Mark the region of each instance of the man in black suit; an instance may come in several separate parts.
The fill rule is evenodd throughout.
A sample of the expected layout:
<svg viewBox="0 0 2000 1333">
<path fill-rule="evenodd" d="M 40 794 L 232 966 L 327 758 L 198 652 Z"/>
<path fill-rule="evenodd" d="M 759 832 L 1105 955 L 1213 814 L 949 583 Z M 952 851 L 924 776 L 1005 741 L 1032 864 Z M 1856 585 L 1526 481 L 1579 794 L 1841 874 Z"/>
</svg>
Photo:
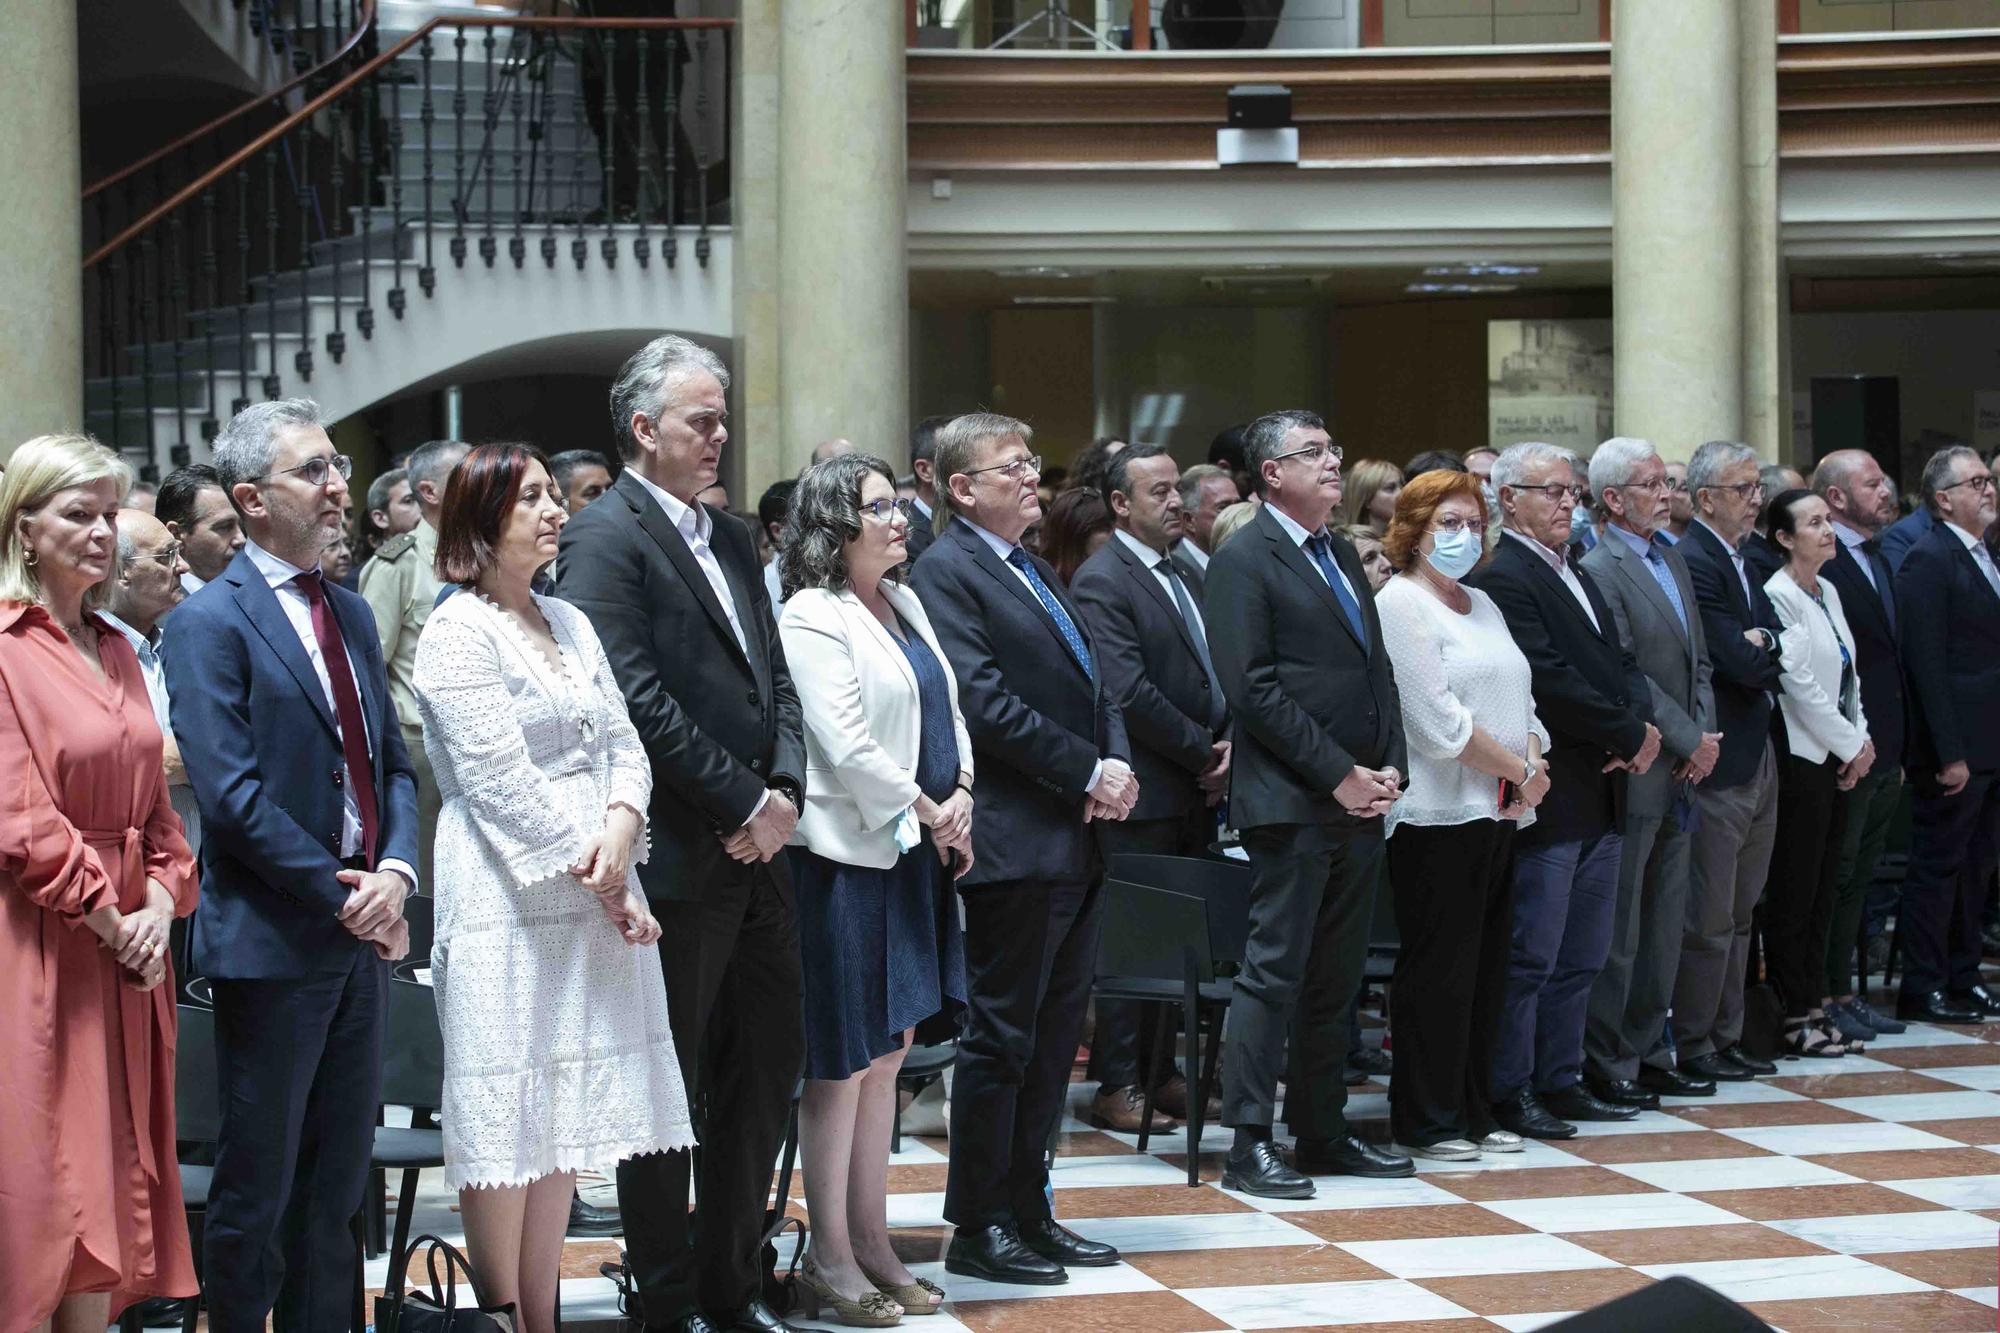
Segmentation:
<svg viewBox="0 0 2000 1333">
<path fill-rule="evenodd" d="M 1102 868 L 1094 821 L 1125 819 L 1139 794 L 1123 722 L 1087 627 L 1049 565 L 1020 547 L 1020 536 L 1041 515 L 1030 427 L 1006 417 L 976 412 L 952 420 L 936 435 L 934 475 L 949 516 L 913 573 L 913 582 L 960 684 L 960 705 L 979 771 L 973 866 L 961 879 L 968 1004 L 952 1089 L 952 1138 L 944 1214 L 957 1228 L 944 1261 L 949 1271 L 1000 1282 L 1046 1285 L 1067 1282 L 1066 1265 L 1105 1266 L 1119 1261 L 1114 1248 L 1082 1239 L 1053 1220 L 1047 1197 L 1046 1148 L 1064 1105 L 1096 961 Z"/>
<path fill-rule="evenodd" d="M 1761 586 L 1786 563 L 1789 554 L 1761 528 L 1762 509 L 1753 518 L 1753 529 L 1742 539 L 1739 549 L 1753 578 Z M 1805 478 L 1795 469 L 1783 464 L 1767 463 L 1760 467 L 1758 475 L 1763 497 L 1772 497 L 1789 490 L 1806 488 Z"/>
<path fill-rule="evenodd" d="M 1570 554 L 1573 507 L 1583 492 L 1573 454 L 1552 444 L 1529 442 L 1508 447 L 1491 471 L 1504 527 L 1492 561 L 1468 580 L 1494 600 L 1531 667 L 1536 713 L 1553 742 L 1547 754 L 1551 786 L 1534 823 L 1516 836 L 1513 873 L 1513 940 L 1490 1082 L 1494 1121 L 1514 1134 L 1552 1140 L 1575 1136 L 1573 1120 L 1631 1120 L 1639 1110 L 1602 1101 L 1582 1085 L 1583 1037 L 1591 989 L 1610 952 L 1618 896 L 1625 769 L 1644 774 L 1659 755 L 1661 734 L 1651 721 L 1650 686 L 1620 639 L 1612 608 Z"/>
<path fill-rule="evenodd" d="M 907 559 L 913 563 L 935 541 L 936 513 L 938 506 L 935 467 L 935 444 L 938 431 L 953 418 L 946 416 L 930 416 L 922 419 L 912 428 L 910 453 L 916 493 L 909 507 L 909 521 L 906 540 Z"/>
<path fill-rule="evenodd" d="M 725 440 L 727 372 L 713 353 L 682 338 L 663 335 L 628 360 L 611 390 L 611 418 L 626 466 L 609 492 L 569 522 L 561 535 L 559 595 L 585 611 L 600 638 L 654 770 L 649 860 L 638 869 L 651 909 L 666 928 L 659 944 L 676 1043 L 691 1104 L 700 1107 L 699 1221 L 690 1226 L 688 1153 L 649 1154 L 620 1164 L 618 1183 L 628 1252 L 648 1328 L 776 1330 L 787 1328 L 762 1302 L 757 1271 L 766 1198 L 803 1057 L 801 975 L 789 876 L 782 852 L 803 801 L 805 762 L 801 717 L 748 529 L 694 498 L 714 481 Z"/>
<path fill-rule="evenodd" d="M 1874 1008 L 1854 985 L 1856 941 L 1866 913 L 1877 930 L 1895 904 L 1897 893 L 1892 886 L 1876 917 L 1870 896 L 1874 872 L 1901 801 L 1908 705 L 1901 659 L 1900 616 L 1894 593 L 1894 573 L 1879 547 L 1879 535 L 1898 518 L 1897 488 L 1865 449 L 1831 452 L 1817 464 L 1811 486 L 1828 504 L 1840 546 L 1821 574 L 1836 588 L 1853 638 L 1861 699 L 1877 760 L 1852 791 L 1839 857 L 1834 907 L 1829 932 L 1826 993 L 1843 1013 L 1878 1033 L 1900 1033 L 1906 1025 Z"/>
<path fill-rule="evenodd" d="M 1709 655 L 1721 749 L 1710 776 L 1697 786 L 1693 868 L 1671 1019 L 1680 1069 L 1647 1070 L 1640 1081 L 1663 1096 L 1709 1096 L 1717 1076 L 1736 1080 L 1775 1072 L 1775 1067 L 1740 1049 L 1745 978 L 1753 911 L 1766 881 L 1776 832 L 1777 770 L 1771 739 L 1773 692 L 1780 686 L 1778 621 L 1759 574 L 1749 567 L 1740 548 L 1762 506 L 1757 454 L 1741 443 L 1713 440 L 1700 446 L 1688 463 L 1687 484 L 1695 516 L 1677 550 L 1683 556 L 1695 589 Z"/>
<path fill-rule="evenodd" d="M 1972 449 L 1956 445 L 1933 454 L 1923 471 L 1922 492 L 1937 525 L 1912 544 L 1895 578 L 1902 623 L 1904 664 L 1913 707 L 1905 760 L 1915 792 L 1910 862 L 1899 923 L 1905 967 L 1898 1003 L 1898 1018 L 1967 1024 L 2000 1018 L 2000 999 L 1981 982 L 1980 912 L 1996 866 L 1996 840 L 2000 840 L 2000 597 L 2000 572 L 1983 539 L 1996 519 L 1995 480 Z"/>
<path fill-rule="evenodd" d="M 1351 544 L 1325 527 L 1341 496 L 1340 452 L 1317 414 L 1289 409 L 1259 417 L 1245 432 L 1245 462 L 1264 502 L 1250 523 L 1211 557 L 1205 605 L 1215 670 L 1235 722 L 1229 804 L 1253 869 L 1249 939 L 1227 1019 L 1222 1121 L 1236 1131 L 1222 1177 L 1223 1187 L 1266 1197 L 1305 1198 L 1315 1193 L 1308 1172 L 1406 1177 L 1415 1171 L 1411 1158 L 1382 1151 L 1348 1132 L 1343 1069 L 1349 1038 L 1345 1011 L 1359 984 L 1384 851 L 1381 817 L 1399 795 L 1406 755 L 1400 702 L 1366 576 Z M 1286 1120 L 1297 1141 L 1296 1165 L 1287 1163 L 1271 1136 L 1280 1075 L 1286 1079 Z M 1290 1069 L 1282 1067 L 1290 1034 Z"/>
<path fill-rule="evenodd" d="M 1101 490 L 1115 522 L 1113 538 L 1082 565 L 1069 586 L 1091 633 L 1104 677 L 1124 716 L 1141 795 L 1128 820 L 1103 829 L 1104 852 L 1200 857 L 1218 832 L 1214 813 L 1228 780 L 1227 706 L 1214 674 L 1201 610 L 1202 584 L 1170 556 L 1185 530 L 1185 515 L 1177 465 L 1161 445 L 1138 443 L 1110 458 Z M 1141 1006 L 1133 1002 L 1099 1001 L 1089 1074 L 1101 1084 L 1091 1115 L 1099 1127 L 1136 1132 L 1143 1114 L 1137 1083 L 1141 1070 Z M 1165 1078 L 1155 1103 L 1168 1117 L 1188 1115 L 1186 1082 L 1168 1059 L 1144 1071 L 1153 1080 Z"/>
</svg>

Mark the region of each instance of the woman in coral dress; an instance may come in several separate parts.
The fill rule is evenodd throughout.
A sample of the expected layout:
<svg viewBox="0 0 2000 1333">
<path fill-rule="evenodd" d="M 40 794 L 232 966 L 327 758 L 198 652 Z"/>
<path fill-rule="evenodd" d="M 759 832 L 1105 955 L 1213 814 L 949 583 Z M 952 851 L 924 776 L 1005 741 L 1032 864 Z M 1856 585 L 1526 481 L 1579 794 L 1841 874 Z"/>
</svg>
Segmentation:
<svg viewBox="0 0 2000 1333">
<path fill-rule="evenodd" d="M 193 910 L 196 888 L 192 856 L 166 792 L 159 732 L 137 660 L 124 638 L 95 617 L 91 602 L 114 571 L 116 510 L 132 476 L 119 457 L 82 436 L 44 436 L 21 445 L 0 480 L 0 1015 L 0 1329 L 4 1333 L 50 1326 L 58 1333 L 100 1333 L 125 1307 L 150 1296 L 192 1296 L 196 1290 L 176 1158 L 174 1111 L 175 989 L 166 947 L 170 921 Z"/>
</svg>

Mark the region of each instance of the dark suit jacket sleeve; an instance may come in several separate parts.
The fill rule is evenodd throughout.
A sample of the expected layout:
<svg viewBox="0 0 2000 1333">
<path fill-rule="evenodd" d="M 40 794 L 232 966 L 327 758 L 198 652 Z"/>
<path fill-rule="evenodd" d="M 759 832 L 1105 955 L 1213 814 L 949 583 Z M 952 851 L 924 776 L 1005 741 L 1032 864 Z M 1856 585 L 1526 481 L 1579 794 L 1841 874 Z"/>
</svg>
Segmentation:
<svg viewBox="0 0 2000 1333">
<path fill-rule="evenodd" d="M 769 664 L 775 721 L 775 737 L 771 766 L 771 784 L 788 782 L 795 787 L 802 805 L 806 789 L 806 755 L 801 704 L 788 666 L 765 581 L 756 560 L 754 540 L 746 524 L 734 524 L 730 543 L 738 547 L 737 560 L 754 575 L 746 580 L 750 584 L 755 621 L 762 626 L 764 640 L 769 646 Z"/>
<path fill-rule="evenodd" d="M 1584 737 L 1610 754 L 1627 760 L 1638 753 L 1645 743 L 1645 723 L 1638 714 L 1601 694 L 1561 653 L 1546 630 L 1542 610 L 1530 590 L 1516 577 L 1493 577 L 1480 585 L 1498 605 L 1530 667 L 1537 712 L 1546 726 Z M 1620 642 L 1619 649 L 1628 678 L 1637 676 L 1635 664 Z M 1649 697 L 1643 681 L 1632 687 L 1635 702 Z"/>
<path fill-rule="evenodd" d="M 378 644 L 365 647 L 366 669 L 372 673 L 382 706 L 379 715 L 369 720 L 374 735 L 380 739 L 384 790 L 379 799 L 380 823 L 376 862 L 395 859 L 414 869 L 420 864 L 420 839 L 415 770 L 402 737 L 402 729 L 390 698 L 384 662 Z M 420 886 L 433 893 L 434 886 Z"/>
<path fill-rule="evenodd" d="M 1896 574 L 1895 589 L 1902 632 L 1902 656 L 1910 691 L 1939 768 L 1967 758 L 1962 719 L 1958 713 L 1948 669 L 1950 621 L 1949 594 L 1951 568 L 1926 541 L 1913 542 Z"/>
<path fill-rule="evenodd" d="M 657 666 L 646 610 L 645 563 L 635 538 L 606 524 L 595 524 L 562 550 L 559 595 L 585 612 L 596 631 L 626 701 L 628 713 L 652 762 L 656 786 L 664 784 L 727 832 L 742 827 L 762 799 L 767 783 L 693 722 L 665 686 Z M 796 696 L 787 674 L 785 684 L 795 742 L 801 723 Z"/>
<path fill-rule="evenodd" d="M 345 906 L 349 891 L 336 878 L 343 865 L 316 837 L 284 812 L 283 793 L 267 789 L 257 764 L 257 739 L 248 711 L 251 665 L 241 623 L 205 607 L 187 606 L 169 620 L 162 649 L 170 699 L 170 721 L 200 807 L 204 846 L 243 865 L 273 892 L 336 914 Z M 393 727 L 384 759 L 397 758 L 406 774 L 410 766 Z M 300 725 L 319 725 L 307 718 Z"/>
<path fill-rule="evenodd" d="M 1744 639 L 1744 632 L 1752 628 L 1735 609 L 1720 579 L 1736 577 L 1725 561 L 1720 569 L 1714 559 L 1706 555 L 1686 561 L 1696 593 L 1714 678 L 1745 689 L 1777 690 L 1781 677 L 1778 660 L 1772 653 Z"/>
<path fill-rule="evenodd" d="M 1330 793 L 1350 775 L 1357 762 L 1318 722 L 1289 696 L 1279 678 L 1274 630 L 1276 614 L 1271 604 L 1268 578 L 1283 574 L 1273 559 L 1262 571 L 1243 559 L 1211 562 L 1206 589 L 1206 614 L 1215 669 L 1236 724 L 1314 790 Z M 1392 755 L 1404 755 L 1398 699 L 1390 704 L 1394 710 Z M 1344 632 L 1330 625 L 1323 631 L 1331 636 Z M 1395 766 L 1406 773 L 1406 759 Z"/>
<path fill-rule="evenodd" d="M 1081 570 L 1069 589 L 1091 634 L 1092 650 L 1109 696 L 1123 716 L 1125 731 L 1148 748 L 1170 758 L 1191 774 L 1200 775 L 1209 765 L 1212 739 L 1205 729 L 1179 710 L 1149 678 L 1129 590 L 1118 586 L 1125 581 L 1121 572 Z M 1177 640 L 1173 651 L 1184 651 Z"/>
<path fill-rule="evenodd" d="M 961 571 L 950 561 L 929 555 L 913 567 L 912 585 L 922 601 L 934 631 L 958 679 L 961 714 L 976 750 L 1027 775 L 1032 780 L 1056 787 L 1069 797 L 1084 798 L 1093 772 L 1102 758 L 1126 759 L 1124 724 L 1108 698 L 1099 711 L 1100 737 L 1086 739 L 1046 717 L 1008 689 L 996 659 L 983 608 L 963 583 Z M 1051 669 L 1068 670 L 1068 663 L 1051 663 Z"/>
</svg>

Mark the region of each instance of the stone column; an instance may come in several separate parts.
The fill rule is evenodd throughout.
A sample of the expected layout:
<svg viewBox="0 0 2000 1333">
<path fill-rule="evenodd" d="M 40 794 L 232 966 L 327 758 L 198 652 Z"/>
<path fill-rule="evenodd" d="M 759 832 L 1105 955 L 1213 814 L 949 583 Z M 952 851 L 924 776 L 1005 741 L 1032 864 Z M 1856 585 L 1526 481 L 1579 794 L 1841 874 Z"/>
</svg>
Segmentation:
<svg viewBox="0 0 2000 1333">
<path fill-rule="evenodd" d="M 1684 459 L 1705 439 L 1742 437 L 1742 264 L 1740 245 L 1743 184 L 1738 51 L 1738 0 L 1614 0 L 1612 54 L 1614 408 L 1617 434 L 1650 438 L 1668 459 Z"/>
<path fill-rule="evenodd" d="M 732 177 L 731 221 L 734 329 L 731 446 L 725 453 L 723 473 L 736 509 L 751 512 L 764 487 L 785 473 L 779 383 L 779 126 L 780 0 L 742 0 L 733 42 Z"/>
<path fill-rule="evenodd" d="M 876 0 L 781 0 L 780 15 L 778 282 L 780 452 L 783 476 L 806 464 L 815 442 L 840 435 L 900 466 L 907 451 L 907 349 L 905 7 Z M 761 465 L 769 455 L 761 444 L 756 455 Z"/>
<path fill-rule="evenodd" d="M 0 310 L 0 453 L 9 454 L 23 440 L 42 433 L 82 428 L 81 184 L 76 5 L 38 0 L 10 0 L 0 7 L 0 23 L 8 73 L 0 84 L 0 183 Z"/>
<path fill-rule="evenodd" d="M 1781 252 L 1779 205 L 1779 167 L 1776 85 L 1777 16 L 1775 4 L 1749 3 L 1740 6 L 1739 77 L 1743 193 L 1740 237 L 1742 260 L 1742 439 L 1767 460 L 1792 462 L 1789 344 L 1789 284 Z"/>
</svg>

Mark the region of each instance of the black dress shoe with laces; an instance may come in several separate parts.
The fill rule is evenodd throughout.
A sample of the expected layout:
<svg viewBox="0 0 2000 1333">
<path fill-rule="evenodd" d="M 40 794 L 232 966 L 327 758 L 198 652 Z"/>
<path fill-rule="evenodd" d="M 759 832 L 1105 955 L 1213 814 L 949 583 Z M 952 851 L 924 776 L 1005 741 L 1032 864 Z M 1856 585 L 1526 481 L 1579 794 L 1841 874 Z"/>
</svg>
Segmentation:
<svg viewBox="0 0 2000 1333">
<path fill-rule="evenodd" d="M 1591 1079 L 1586 1081 L 1590 1092 L 1598 1099 L 1616 1106 L 1632 1107 L 1641 1110 L 1657 1110 L 1659 1105 L 1658 1095 L 1642 1087 L 1634 1080 L 1613 1080 Z"/>
<path fill-rule="evenodd" d="M 1896 1007 L 1896 1017 L 1901 1020 L 1945 1024 L 1975 1024 L 1984 1020 L 1981 1012 L 1972 1005 L 1947 994 L 1942 988 L 1920 995 L 1900 995 Z"/>
<path fill-rule="evenodd" d="M 2000 995 L 1994 992 L 1982 983 L 1976 983 L 1969 988 L 1953 994 L 1951 998 L 1960 1005 L 1977 1010 L 1987 1018 L 2000 1018 Z"/>
<path fill-rule="evenodd" d="M 1680 1069 L 1665 1069 L 1648 1066 L 1642 1068 L 1637 1081 L 1641 1086 L 1662 1096 L 1689 1097 L 1707 1097 L 1715 1095 L 1716 1085 L 1713 1080 L 1693 1076 Z"/>
<path fill-rule="evenodd" d="M 1493 1104 L 1491 1110 L 1492 1119 L 1503 1128 L 1522 1137 L 1544 1140 L 1565 1140 L 1576 1136 L 1576 1127 L 1557 1118 L 1545 1107 L 1531 1088 L 1524 1087 L 1511 1099 Z"/>
<path fill-rule="evenodd" d="M 1286 1162 L 1277 1145 L 1269 1140 L 1259 1140 L 1242 1149 L 1232 1149 L 1225 1161 L 1221 1182 L 1221 1188 L 1261 1197 L 1295 1199 L 1311 1198 L 1316 1193 L 1313 1182 Z"/>
<path fill-rule="evenodd" d="M 1778 1072 L 1778 1066 L 1772 1062 L 1752 1055 L 1739 1044 L 1731 1046 L 1719 1053 L 1722 1057 L 1756 1077 L 1764 1077 L 1774 1075 Z"/>
<path fill-rule="evenodd" d="M 1381 1149 L 1353 1135 L 1340 1140 L 1299 1139 L 1292 1159 L 1299 1170 L 1313 1175 L 1342 1174 L 1368 1178 L 1404 1178 L 1415 1174 L 1415 1163 L 1410 1157 Z"/>
<path fill-rule="evenodd" d="M 806 1332 L 784 1321 L 777 1315 L 760 1299 L 754 1299 L 729 1318 L 723 1326 L 731 1333 L 804 1333 Z"/>
<path fill-rule="evenodd" d="M 722 1333 L 717 1325 L 698 1312 L 692 1312 L 664 1327 L 672 1333 Z M 646 1325 L 647 1330 L 651 1330 L 659 1326 Z"/>
<path fill-rule="evenodd" d="M 616 1208 L 603 1208 L 588 1203 L 573 1194 L 566 1234 L 572 1237 L 599 1237 L 616 1236 L 622 1234 L 622 1216 Z"/>
<path fill-rule="evenodd" d="M 1539 1095 L 1538 1100 L 1547 1111 L 1565 1121 L 1586 1121 L 1619 1122 L 1635 1119 L 1640 1111 L 1640 1107 L 1619 1105 L 1600 1100 L 1580 1083 L 1556 1091 Z"/>
<path fill-rule="evenodd" d="M 1062 1266 L 1114 1266 L 1121 1260 L 1118 1251 L 1110 1245 L 1092 1241 L 1078 1235 L 1051 1219 L 1040 1219 L 1019 1224 L 1017 1230 L 1022 1242 L 1036 1253 Z"/>
<path fill-rule="evenodd" d="M 948 1272 L 1001 1283 L 1027 1285 L 1059 1285 L 1068 1282 L 1068 1274 L 1062 1266 L 1031 1249 L 1013 1225 L 993 1225 L 979 1228 L 961 1227 L 956 1229 L 944 1261 Z"/>
<path fill-rule="evenodd" d="M 1696 1078 L 1713 1082 L 1726 1082 L 1749 1081 L 1753 1076 L 1752 1072 L 1720 1052 L 1710 1052 L 1684 1061 L 1680 1067 L 1682 1072 Z"/>
</svg>

